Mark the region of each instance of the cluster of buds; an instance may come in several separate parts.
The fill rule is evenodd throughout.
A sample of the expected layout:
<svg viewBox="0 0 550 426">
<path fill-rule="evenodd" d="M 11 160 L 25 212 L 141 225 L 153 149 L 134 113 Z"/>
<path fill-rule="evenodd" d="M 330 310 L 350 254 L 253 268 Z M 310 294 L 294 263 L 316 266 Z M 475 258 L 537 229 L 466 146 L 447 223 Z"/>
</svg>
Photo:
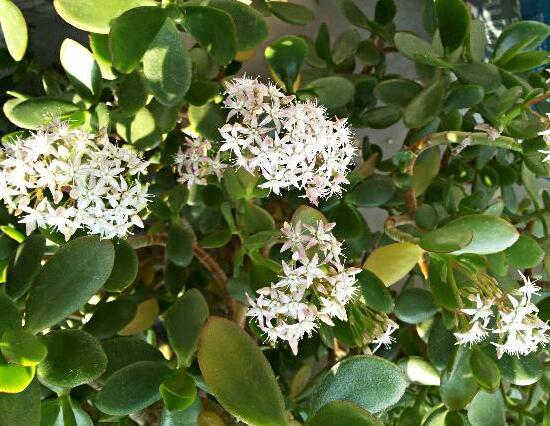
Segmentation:
<svg viewBox="0 0 550 426">
<path fill-rule="evenodd" d="M 235 166 L 243 167 L 251 173 L 258 171 L 266 181 L 259 186 L 269 189 L 279 196 L 281 189 L 294 188 L 305 191 L 305 195 L 313 204 L 317 204 L 319 199 L 341 194 L 343 184 L 347 184 L 346 174 L 356 152 L 351 132 L 345 120 L 329 120 L 325 108 L 311 101 L 299 102 L 292 96 L 287 96 L 272 84 L 266 85 L 254 79 L 244 77 L 235 79 L 227 84 L 225 107 L 229 109 L 228 123 L 219 130 L 223 139 L 220 151 L 231 151 Z"/>
<path fill-rule="evenodd" d="M 493 334 L 498 336 L 498 342 L 491 342 L 496 348 L 498 359 L 504 354 L 515 356 L 524 356 L 537 351 L 541 347 L 550 342 L 550 338 L 547 334 L 550 326 L 538 317 L 538 309 L 532 301 L 532 296 L 537 295 L 540 288 L 529 278 L 519 272 L 524 284 L 518 289 L 504 295 L 496 295 L 492 297 L 482 297 L 478 294 L 470 296 L 476 307 L 460 309 L 462 313 L 469 317 L 467 331 L 460 333 L 455 333 L 457 344 L 472 345 L 481 342 Z M 494 329 L 490 328 L 490 322 L 494 317 L 497 325 Z"/>
<path fill-rule="evenodd" d="M 347 268 L 343 265 L 342 247 L 331 231 L 336 224 L 319 221 L 316 226 L 304 225 L 300 222 L 295 224 L 285 223 L 281 231 L 284 241 L 281 252 L 290 250 L 292 254 L 290 262 L 282 262 L 283 275 L 268 287 L 257 290 L 258 295 L 256 299 L 248 298 L 250 306 L 247 315 L 255 318 L 261 331 L 265 333 L 269 341 L 274 343 L 280 340 L 288 342 L 294 354 L 297 353 L 299 340 L 305 335 L 310 335 L 323 323 L 333 327 L 333 319 L 337 318 L 342 321 L 347 321 L 346 305 L 355 298 L 357 291 L 355 275 L 362 270 L 355 268 Z"/>
<path fill-rule="evenodd" d="M 71 128 L 68 123 L 54 120 L 51 124 L 25 138 L 19 138 L 5 145 L 4 155 L 0 162 L 0 199 L 25 223 L 28 234 L 38 227 L 49 227 L 62 233 L 67 241 L 80 227 L 90 234 L 96 234 L 104 238 L 125 237 L 133 225 L 143 226 L 139 213 L 147 206 L 147 187 L 134 178 L 146 171 L 148 163 L 141 160 L 133 151 L 112 144 L 105 133 L 95 135 L 82 130 Z"/>
<path fill-rule="evenodd" d="M 376 352 L 380 347 L 385 346 L 387 350 L 396 340 L 393 334 L 400 327 L 397 323 L 389 318 L 387 314 L 375 311 L 362 302 L 355 304 L 349 308 L 349 324 L 355 344 L 365 348 L 370 344 L 374 345 L 372 352 Z"/>
</svg>

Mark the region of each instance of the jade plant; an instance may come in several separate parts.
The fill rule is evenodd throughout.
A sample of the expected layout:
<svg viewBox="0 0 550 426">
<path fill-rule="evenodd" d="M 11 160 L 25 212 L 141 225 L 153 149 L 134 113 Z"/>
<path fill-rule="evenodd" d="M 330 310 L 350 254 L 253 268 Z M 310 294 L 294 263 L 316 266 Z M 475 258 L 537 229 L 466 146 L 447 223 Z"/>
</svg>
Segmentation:
<svg viewBox="0 0 550 426">
<path fill-rule="evenodd" d="M 88 36 L 88 42 L 64 39 L 55 65 L 44 69 L 27 49 L 29 32 L 23 15 L 12 0 L 0 0 L 0 23 L 7 48 L 0 51 L 0 86 L 2 91 L 0 179 L 0 426 L 131 425 L 371 426 L 376 425 L 550 425 L 550 325 L 550 196 L 543 179 L 550 177 L 549 54 L 541 49 L 550 27 L 537 21 L 519 21 L 503 29 L 495 44 L 488 46 L 485 28 L 462 0 L 426 0 L 423 4 L 423 35 L 399 30 L 394 22 L 398 6 L 394 0 L 378 0 L 372 17 L 354 0 L 338 2 L 350 28 L 336 35 L 305 6 L 287 1 L 186 0 L 54 0 L 55 11 L 62 19 Z M 275 39 L 269 37 L 268 16 L 293 24 L 294 34 Z M 370 130 L 396 125 L 408 130 L 391 146 Z M 261 55 L 270 75 L 245 74 L 247 60 Z M 393 73 L 390 56 L 409 64 L 408 77 Z M 316 37 L 301 36 L 300 25 L 318 22 Z M 386 219 L 380 228 L 373 227 L 374 209 Z"/>
</svg>

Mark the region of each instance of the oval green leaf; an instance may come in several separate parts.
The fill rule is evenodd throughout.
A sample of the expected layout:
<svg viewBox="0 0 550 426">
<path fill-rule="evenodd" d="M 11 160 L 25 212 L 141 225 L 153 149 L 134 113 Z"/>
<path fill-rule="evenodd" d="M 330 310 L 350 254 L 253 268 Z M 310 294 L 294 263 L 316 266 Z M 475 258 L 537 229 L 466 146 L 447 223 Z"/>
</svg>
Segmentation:
<svg viewBox="0 0 550 426">
<path fill-rule="evenodd" d="M 236 324 L 226 319 L 211 317 L 206 323 L 200 336 L 198 354 L 199 366 L 206 384 L 221 405 L 232 414 L 252 426 L 285 426 L 287 423 L 283 398 L 275 377 L 268 362 L 260 350 L 246 333 Z"/>
<path fill-rule="evenodd" d="M 154 403 L 160 399 L 160 393 L 159 388 L 163 381 L 170 376 L 171 371 L 164 363 L 148 361 L 141 361 L 130 365 L 119 370 L 112 375 L 105 383 L 102 389 L 98 392 L 95 400 L 95 404 L 98 409 L 107 414 L 120 416 L 129 414 L 145 408 Z"/>
<path fill-rule="evenodd" d="M 163 315 L 163 320 L 171 346 L 178 358 L 178 362 L 179 366 L 189 366 L 189 365 L 196 350 L 200 331 L 209 314 L 208 305 L 201 292 L 197 289 L 190 289 L 183 294 Z"/>
<path fill-rule="evenodd" d="M 395 243 L 380 247 L 370 254 L 364 263 L 362 268 L 370 271 L 383 281 L 386 286 L 390 286 L 403 278 L 412 270 L 419 260 L 422 254 L 422 250 L 418 245 L 411 243 L 405 242 L 403 243 Z"/>
<path fill-rule="evenodd" d="M 450 222 L 443 227 L 438 229 L 439 234 L 438 238 L 442 239 L 443 235 L 447 235 L 450 241 L 452 235 L 468 235 L 472 233 L 473 237 L 470 243 L 463 248 L 452 252 L 456 255 L 464 253 L 470 253 L 482 255 L 496 253 L 504 250 L 513 245 L 519 239 L 519 234 L 515 227 L 503 219 L 496 216 L 477 214 L 460 217 Z"/>
<path fill-rule="evenodd" d="M 307 426 L 332 426 L 336 425 L 341 426 L 383 426 L 383 423 L 367 411 L 353 403 L 346 401 L 332 401 L 321 407 L 309 420 L 308 418 Z"/>
<path fill-rule="evenodd" d="M 119 292 L 123 290 L 133 283 L 136 278 L 138 273 L 139 261 L 136 251 L 133 248 L 126 240 L 119 240 L 114 243 L 115 256 L 113 268 L 107 281 L 104 285 L 105 289 L 112 292 Z"/>
<path fill-rule="evenodd" d="M 110 25 L 112 21 L 126 11 L 139 6 L 148 6 L 155 5 L 154 0 L 54 0 L 54 6 L 58 14 L 67 22 L 75 27 L 85 31 L 104 34 L 109 33 Z M 142 28 L 136 30 L 141 32 Z"/>
<path fill-rule="evenodd" d="M 314 413 L 321 409 L 326 403 L 337 400 L 349 401 L 362 407 L 372 413 L 377 413 L 387 409 L 398 402 L 403 395 L 408 384 L 406 377 L 396 365 L 380 357 L 363 355 L 349 357 L 335 365 L 323 379 L 312 400 L 312 409 Z"/>
<path fill-rule="evenodd" d="M 79 110 L 77 106 L 70 102 L 65 100 L 48 97 L 40 97 L 36 98 L 32 98 L 18 102 L 12 107 L 8 109 L 5 104 L 4 111 L 7 118 L 14 124 L 19 127 L 26 129 L 37 129 L 50 121 L 52 117 L 61 117 Z"/>
<path fill-rule="evenodd" d="M 60 62 L 73 86 L 79 95 L 88 100 L 95 100 L 100 96 L 102 82 L 101 71 L 92 54 L 89 50 L 74 40 L 69 39 L 65 39 L 61 45 L 60 54 Z"/>
<path fill-rule="evenodd" d="M 81 307 L 107 280 L 113 267 L 114 259 L 114 249 L 111 242 L 94 236 L 87 236 L 78 238 L 69 242 L 59 249 L 49 261 L 45 264 L 35 280 L 34 284 L 29 293 L 27 304 L 26 328 L 33 333 L 37 332 L 57 323 Z"/>
<path fill-rule="evenodd" d="M 47 348 L 41 343 L 37 337 L 26 331 L 22 330 L 9 330 L 4 333 L 0 340 L 0 350 L 2 354 L 8 362 L 24 366 L 34 366 L 43 361 L 47 354 Z"/>
<path fill-rule="evenodd" d="M 189 232 L 180 225 L 174 224 L 169 231 L 166 247 L 166 255 L 171 262 L 178 266 L 184 267 L 189 265 L 193 258 L 193 243 Z"/>
<path fill-rule="evenodd" d="M 163 24 L 158 33 L 150 45 L 143 58 L 143 74 L 149 88 L 157 100 L 162 104 L 168 106 L 173 106 L 177 104 L 182 100 L 190 86 L 192 70 L 191 65 L 191 59 L 182 39 L 181 35 L 172 19 L 166 19 Z"/>
<path fill-rule="evenodd" d="M 443 106 L 444 99 L 447 82 L 443 77 L 425 88 L 414 97 L 407 106 L 404 111 L 404 121 L 407 126 L 415 128 L 421 127 L 427 124 L 438 116 Z"/>
<path fill-rule="evenodd" d="M 39 364 L 37 372 L 43 382 L 50 385 L 61 387 L 75 387 L 96 379 L 103 374 L 107 366 L 107 357 L 98 340 L 91 335 L 81 330 L 56 330 L 42 337 L 42 341 L 48 349 L 48 354 L 44 361 Z"/>
<path fill-rule="evenodd" d="M 208 51 L 213 58 L 221 65 L 226 65 L 233 60 L 237 51 L 237 32 L 233 21 L 230 15 L 222 10 L 210 7 L 202 6 L 187 6 L 183 8 L 185 15 L 183 22 L 183 26 L 204 49 Z"/>
<path fill-rule="evenodd" d="M 26 23 L 23 15 L 20 9 L 10 0 L 0 0 L 0 25 L 8 51 L 15 61 L 21 61 L 26 51 L 28 42 L 28 32 Z"/>
<path fill-rule="evenodd" d="M 0 425 L 13 426 L 39 426 L 41 415 L 41 391 L 39 383 L 35 380 L 23 391 L 19 393 L 13 394 L 0 393 Z"/>
<path fill-rule="evenodd" d="M 139 64 L 144 55 L 159 32 L 167 18 L 167 14 L 165 10 L 155 6 L 145 6 L 131 9 L 125 12 L 113 21 L 110 28 L 109 37 L 109 49 L 111 54 L 112 66 L 119 71 L 123 73 L 131 73 Z"/>
<path fill-rule="evenodd" d="M 395 306 L 395 314 L 400 320 L 408 323 L 417 324 L 422 322 L 432 317 L 436 313 L 438 309 L 435 304 L 433 296 L 430 291 L 420 288 L 407 288 L 397 298 Z"/>
<path fill-rule="evenodd" d="M 88 322 L 84 325 L 84 330 L 96 337 L 98 339 L 104 339 L 113 336 L 131 322 L 137 311 L 137 304 L 133 301 L 129 299 L 118 299 L 102 304 L 96 311 Z"/>
<path fill-rule="evenodd" d="M 25 294 L 31 286 L 40 270 L 42 258 L 45 250 L 45 238 L 40 234 L 32 234 L 19 246 L 7 269 L 6 286 L 6 291 L 9 296 L 15 299 L 19 298 Z"/>
</svg>

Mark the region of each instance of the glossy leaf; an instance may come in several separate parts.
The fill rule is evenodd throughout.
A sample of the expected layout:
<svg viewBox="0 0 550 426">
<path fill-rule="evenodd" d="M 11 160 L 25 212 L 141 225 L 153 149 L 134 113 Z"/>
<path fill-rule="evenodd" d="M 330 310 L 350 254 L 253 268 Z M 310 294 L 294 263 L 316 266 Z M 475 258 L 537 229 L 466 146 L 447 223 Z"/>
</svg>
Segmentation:
<svg viewBox="0 0 550 426">
<path fill-rule="evenodd" d="M 404 122 L 409 127 L 421 127 L 427 124 L 437 116 L 443 107 L 444 97 L 447 83 L 445 79 L 440 79 L 425 88 L 412 99 L 405 109 L 404 114 Z"/>
<path fill-rule="evenodd" d="M 527 386 L 537 382 L 541 377 L 542 373 L 540 360 L 538 359 L 537 355 L 532 353 L 528 355 L 520 357 L 512 356 L 505 354 L 499 359 L 497 361 L 502 377 L 513 384 L 520 386 Z"/>
<path fill-rule="evenodd" d="M 340 64 L 352 57 L 357 51 L 359 47 L 361 40 L 359 33 L 356 29 L 350 29 L 345 31 L 339 35 L 334 44 L 331 54 L 332 59 L 335 64 Z"/>
<path fill-rule="evenodd" d="M 150 6 L 155 5 L 155 1 L 149 0 L 54 0 L 54 6 L 58 14 L 66 21 L 70 24 L 81 30 L 97 33 L 106 34 L 109 32 L 110 22 L 128 10 L 141 6 Z"/>
<path fill-rule="evenodd" d="M 378 311 L 388 313 L 393 312 L 394 303 L 390 293 L 382 281 L 373 273 L 367 270 L 363 270 L 356 276 L 364 299 L 367 306 L 371 307 Z"/>
<path fill-rule="evenodd" d="M 537 265 L 541 263 L 544 257 L 544 251 L 534 238 L 528 235 L 520 235 L 517 241 L 505 251 L 509 263 L 513 268 L 520 269 L 527 269 L 536 267 Z"/>
<path fill-rule="evenodd" d="M 506 27 L 499 36 L 495 44 L 494 51 L 494 56 L 497 58 L 519 43 L 530 38 L 530 43 L 524 48 L 527 50 L 535 50 L 550 34 L 550 27 L 543 22 L 531 21 L 518 21 Z"/>
<path fill-rule="evenodd" d="M 416 324 L 425 321 L 434 315 L 438 309 L 434 302 L 432 294 L 427 290 L 420 288 L 408 288 L 400 293 L 396 301 L 395 308 L 395 315 L 401 320 L 408 323 Z"/>
<path fill-rule="evenodd" d="M 61 387 L 75 387 L 96 379 L 103 374 L 107 366 L 107 357 L 98 340 L 86 332 L 79 330 L 55 330 L 42 337 L 42 341 L 47 348 L 48 354 L 44 361 L 39 364 L 37 372 L 43 382 L 50 385 Z"/>
<path fill-rule="evenodd" d="M 469 31 L 470 17 L 466 4 L 461 0 L 436 0 L 435 4 L 438 23 L 439 33 L 443 46 L 450 51 L 454 51 L 462 45 Z"/>
<path fill-rule="evenodd" d="M 422 195 L 427 189 L 439 172 L 440 172 L 441 164 L 440 152 L 438 147 L 434 147 L 423 151 L 417 158 L 414 165 L 412 179 L 412 186 L 417 196 Z"/>
<path fill-rule="evenodd" d="M 0 360 L 0 398 L 3 393 L 12 394 L 16 394 L 22 392 L 29 386 L 33 379 L 35 374 L 36 366 L 23 366 L 15 364 L 10 364 Z"/>
<path fill-rule="evenodd" d="M 192 73 L 190 56 L 175 23 L 170 19 L 166 19 L 162 26 L 145 53 L 143 60 L 143 74 L 149 88 L 157 100 L 162 104 L 168 106 L 173 106 L 178 104 L 183 98 L 190 86 Z"/>
<path fill-rule="evenodd" d="M 193 404 L 194 401 L 197 397 L 197 390 L 193 379 L 183 371 L 180 370 L 175 372 L 160 385 L 160 393 L 164 401 L 166 407 L 171 411 L 180 410 L 184 410 Z"/>
<path fill-rule="evenodd" d="M 31 286 L 39 272 L 41 267 L 42 256 L 44 254 L 46 242 L 44 237 L 39 234 L 32 234 L 19 246 L 14 256 L 11 260 L 7 270 L 6 287 L 6 291 L 9 296 L 15 299 L 19 298 L 25 294 Z"/>
<path fill-rule="evenodd" d="M 15 3 L 10 0 L 0 0 L 0 26 L 6 46 L 12 58 L 16 61 L 21 61 L 25 54 L 27 48 L 28 38 L 28 32 L 26 22 L 21 10 L 17 7 Z"/>
<path fill-rule="evenodd" d="M 346 195 L 346 199 L 360 207 L 378 207 L 383 205 L 393 198 L 395 190 L 390 177 L 382 175 L 374 175 L 367 178 Z"/>
<path fill-rule="evenodd" d="M 43 361 L 47 354 L 47 348 L 32 334 L 23 330 L 19 330 L 8 330 L 1 336 L 0 343 L 0 350 L 2 354 L 9 363 L 17 364 L 23 366 L 34 366 Z"/>
<path fill-rule="evenodd" d="M 113 268 L 107 281 L 104 285 L 105 289 L 112 292 L 119 292 L 123 290 L 133 283 L 137 276 L 138 272 L 138 257 L 136 252 L 126 240 L 119 240 L 114 243 L 115 256 Z"/>
<path fill-rule="evenodd" d="M 314 20 L 315 17 L 312 11 L 308 8 L 302 5 L 298 4 L 281 1 L 270 1 L 268 4 L 269 10 L 276 16 L 284 21 L 298 25 L 305 25 Z"/>
<path fill-rule="evenodd" d="M 405 56 L 414 61 L 428 65 L 433 65 L 438 59 L 435 51 L 430 44 L 411 33 L 407 32 L 398 32 L 395 36 L 394 41 L 396 48 Z"/>
<path fill-rule="evenodd" d="M 440 386 L 440 376 L 438 372 L 434 367 L 421 357 L 408 357 L 399 364 L 402 369 L 411 383 L 427 386 Z"/>
<path fill-rule="evenodd" d="M 101 378 L 102 382 L 106 380 L 115 372 L 122 368 L 140 361 L 152 361 L 159 362 L 165 359 L 158 349 L 137 337 L 115 337 L 104 341 L 101 344 L 107 356 L 108 361 L 107 365 L 107 369 Z"/>
<path fill-rule="evenodd" d="M 401 107 L 406 107 L 411 100 L 424 88 L 421 85 L 411 80 L 394 78 L 383 81 L 376 86 L 374 90 L 374 96 L 381 101 L 389 105 L 393 105 Z"/>
<path fill-rule="evenodd" d="M 456 351 L 447 369 L 442 376 L 440 390 L 443 401 L 448 409 L 455 411 L 464 408 L 472 399 L 477 393 L 479 386 L 473 376 L 471 371 L 469 362 L 470 354 L 469 350 L 465 347 L 459 346 Z"/>
<path fill-rule="evenodd" d="M 252 341 L 248 335 L 236 324 L 221 318 L 211 317 L 204 326 L 199 342 L 198 359 L 200 368 L 205 382 L 220 404 L 233 415 L 254 426 L 283 426 L 287 424 L 282 394 L 269 364 L 260 350 Z"/>
<path fill-rule="evenodd" d="M 97 237 L 88 236 L 78 238 L 63 245 L 44 266 L 36 278 L 33 286 L 30 291 L 26 306 L 27 307 L 26 328 L 32 332 L 37 332 L 57 323 L 81 307 L 107 280 L 113 267 L 114 259 L 114 249 L 112 243 L 107 240 L 101 240 Z"/>
<path fill-rule="evenodd" d="M 348 80 L 344 78 L 336 76 L 329 77 L 325 77 L 314 80 L 305 89 L 313 91 L 319 102 L 328 108 L 337 108 L 345 105 L 353 99 L 355 92 L 354 85 Z"/>
<path fill-rule="evenodd" d="M 19 310 L 15 302 L 3 292 L 0 291 L 0 337 L 5 332 L 9 330 L 17 329 L 21 327 L 21 318 Z"/>
<path fill-rule="evenodd" d="M 394 124 L 400 120 L 402 116 L 402 110 L 400 107 L 392 106 L 383 106 L 374 108 L 368 110 L 361 115 L 361 120 L 369 127 L 376 129 L 381 129 L 386 128 Z"/>
<path fill-rule="evenodd" d="M 12 394 L 0 393 L 0 424 L 12 426 L 40 426 L 41 409 L 40 405 L 41 395 L 40 384 L 35 379 L 23 392 Z"/>
<path fill-rule="evenodd" d="M 490 393 L 483 390 L 480 390 L 469 405 L 468 410 L 468 420 L 472 426 L 504 426 L 507 424 L 506 419 L 505 404 L 501 393 L 497 391 Z"/>
<path fill-rule="evenodd" d="M 210 7 L 200 6 L 186 6 L 184 9 L 185 17 L 183 24 L 185 28 L 201 46 L 208 51 L 219 64 L 225 65 L 232 61 L 236 54 L 237 48 L 237 31 L 234 23 L 230 15 L 222 10 Z"/>
<path fill-rule="evenodd" d="M 125 12 L 111 23 L 111 27 L 109 33 L 109 47 L 111 55 L 112 64 L 114 68 L 123 73 L 131 73 L 140 63 L 144 55 L 159 32 L 167 18 L 167 14 L 165 10 L 154 6 L 144 6 L 131 9 Z"/>
<path fill-rule="evenodd" d="M 124 328 L 134 317 L 137 311 L 137 304 L 129 299 L 117 299 L 100 305 L 91 318 L 84 326 L 84 330 L 99 339 L 103 339 L 114 336 L 118 332 Z"/>
<path fill-rule="evenodd" d="M 80 109 L 72 103 L 65 100 L 48 97 L 37 97 L 17 102 L 12 108 L 6 109 L 7 102 L 4 106 L 4 112 L 6 116 L 11 122 L 19 127 L 26 129 L 38 129 L 50 120 L 48 117 L 63 117 Z"/>
<path fill-rule="evenodd" d="M 268 36 L 268 28 L 266 22 L 260 13 L 253 8 L 241 2 L 237 2 L 233 0 L 200 0 L 200 4 L 217 8 L 222 10 L 229 14 L 233 20 L 237 33 L 237 50 L 240 52 L 256 49 Z"/>
<path fill-rule="evenodd" d="M 163 321 L 172 347 L 178 358 L 178 363 L 181 367 L 189 365 L 196 350 L 200 331 L 208 316 L 209 312 L 208 306 L 204 297 L 200 291 L 196 289 L 190 289 L 184 293 L 184 295 L 177 299 L 163 315 Z"/>
<path fill-rule="evenodd" d="M 337 424 L 340 426 L 383 426 L 383 423 L 379 419 L 360 407 L 348 401 L 331 401 L 322 407 L 310 418 L 306 424 L 308 426 L 332 426 Z"/>
<path fill-rule="evenodd" d="M 174 224 L 170 230 L 166 247 L 166 253 L 169 260 L 176 265 L 184 267 L 189 265 L 189 264 L 193 258 L 193 253 L 192 240 L 189 232 L 180 225 Z"/>
<path fill-rule="evenodd" d="M 163 381 L 171 375 L 170 370 L 164 363 L 148 361 L 140 361 L 123 368 L 111 375 L 102 388 L 97 394 L 95 401 L 97 408 L 106 414 L 115 415 L 126 415 L 145 408 L 154 403 L 160 399 L 160 393 L 159 388 Z"/>
<path fill-rule="evenodd" d="M 519 235 L 515 227 L 503 219 L 495 216 L 494 215 L 468 215 L 460 217 L 448 223 L 437 230 L 437 238 L 440 242 L 444 237 L 450 241 L 458 239 L 458 235 L 463 235 L 463 241 L 467 240 L 470 233 L 474 235 L 471 242 L 461 249 L 452 252 L 452 254 L 472 253 L 481 255 L 495 253 L 502 251 L 513 245 L 518 240 Z"/>
<path fill-rule="evenodd" d="M 292 92 L 301 67 L 305 60 L 308 48 L 306 42 L 301 38 L 294 36 L 286 36 L 277 40 L 266 48 L 264 53 L 268 64 L 274 76 L 286 86 L 287 91 Z"/>
<path fill-rule="evenodd" d="M 483 87 L 486 93 L 494 92 L 501 84 L 501 79 L 499 71 L 497 67 L 491 64 L 480 62 L 475 62 L 473 63 L 461 63 L 453 66 L 453 71 L 455 72 L 459 79 L 466 83 L 479 85 Z"/>
<path fill-rule="evenodd" d="M 158 318 L 160 308 L 157 299 L 152 297 L 146 299 L 137 305 L 137 309 L 134 316 L 129 323 L 117 333 L 123 336 L 128 336 L 140 333 L 150 328 L 154 325 Z"/>
<path fill-rule="evenodd" d="M 484 99 L 484 90 L 482 86 L 473 84 L 467 84 L 458 86 L 450 91 L 445 104 L 445 109 L 447 110 L 469 108 L 478 104 Z"/>
<path fill-rule="evenodd" d="M 90 100 L 94 100 L 98 98 L 100 94 L 102 82 L 101 71 L 92 54 L 89 50 L 74 40 L 69 39 L 65 39 L 62 44 L 60 50 L 60 61 L 65 71 L 67 76 L 73 85 L 76 91 L 84 98 Z"/>
<path fill-rule="evenodd" d="M 470 359 L 470 367 L 475 378 L 482 388 L 489 392 L 493 392 L 497 391 L 500 384 L 501 375 L 497 365 L 494 360 L 483 352 L 483 350 L 478 349 L 474 349 L 471 354 Z"/>
<path fill-rule="evenodd" d="M 420 240 L 419 244 L 424 250 L 436 253 L 450 253 L 462 249 L 471 243 L 473 238 L 473 232 L 468 230 L 461 233 L 454 233 L 448 232 L 445 228 L 441 228 L 432 231 L 422 236 Z"/>
<path fill-rule="evenodd" d="M 405 277 L 416 265 L 422 254 L 422 250 L 418 245 L 410 243 L 393 243 L 379 248 L 370 254 L 364 263 L 362 268 L 370 271 L 383 281 L 386 286 L 390 286 Z"/>
<path fill-rule="evenodd" d="M 399 368 L 387 360 L 373 356 L 362 355 L 349 357 L 335 365 L 325 377 L 316 392 L 312 402 L 312 407 L 314 414 L 329 402 L 339 400 L 347 401 L 356 404 L 373 413 L 377 413 L 384 410 L 397 403 L 401 398 L 408 384 L 406 378 Z"/>
</svg>

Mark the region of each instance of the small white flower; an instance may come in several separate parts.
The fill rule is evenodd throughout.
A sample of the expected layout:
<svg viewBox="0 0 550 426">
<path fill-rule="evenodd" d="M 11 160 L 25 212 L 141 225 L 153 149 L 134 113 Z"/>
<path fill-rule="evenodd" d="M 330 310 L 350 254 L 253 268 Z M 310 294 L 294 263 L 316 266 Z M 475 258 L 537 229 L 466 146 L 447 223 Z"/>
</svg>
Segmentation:
<svg viewBox="0 0 550 426">
<path fill-rule="evenodd" d="M 376 352 L 383 344 L 387 349 L 395 342 L 395 338 L 391 335 L 399 328 L 398 324 L 393 321 L 388 319 L 385 331 L 379 336 L 374 339 L 372 343 L 376 345 L 372 352 Z"/>
<path fill-rule="evenodd" d="M 469 345 L 470 347 L 474 344 L 476 344 L 484 340 L 488 336 L 488 332 L 486 328 L 482 325 L 480 321 L 475 321 L 467 332 L 463 333 L 453 333 L 457 340 L 456 344 L 465 345 Z"/>
</svg>

